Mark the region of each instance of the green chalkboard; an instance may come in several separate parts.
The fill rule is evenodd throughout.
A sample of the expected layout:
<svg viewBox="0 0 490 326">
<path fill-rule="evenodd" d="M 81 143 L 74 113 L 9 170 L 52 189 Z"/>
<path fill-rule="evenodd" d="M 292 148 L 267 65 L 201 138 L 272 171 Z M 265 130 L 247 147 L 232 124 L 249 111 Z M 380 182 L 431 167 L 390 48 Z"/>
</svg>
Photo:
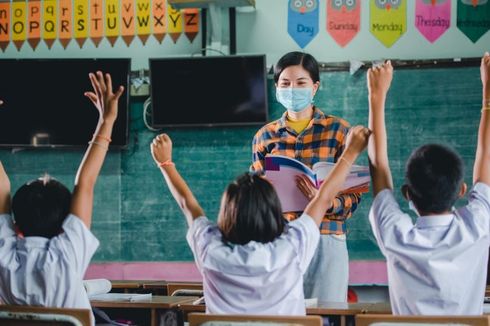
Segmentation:
<svg viewBox="0 0 490 326">
<path fill-rule="evenodd" d="M 186 225 L 180 210 L 164 184 L 160 173 L 153 163 L 148 147 L 156 133 L 145 128 L 142 120 L 143 104 L 135 101 L 131 105 L 130 144 L 128 150 L 110 153 L 97 184 L 93 230 L 101 242 L 94 261 L 191 261 L 193 256 L 185 241 Z M 464 67 L 460 62 L 445 67 L 430 64 L 424 67 L 414 67 L 407 69 L 396 69 L 392 87 L 388 96 L 386 118 L 388 127 L 390 163 L 396 188 L 402 186 L 404 164 L 412 149 L 427 142 L 436 142 L 452 145 L 462 156 L 466 165 L 466 181 L 471 185 L 471 175 L 481 103 L 481 88 L 478 67 Z M 172 137 L 174 144 L 174 161 L 211 219 L 216 219 L 222 191 L 237 174 L 247 171 L 251 161 L 251 140 L 258 127 L 164 129 Z M 321 87 L 314 103 L 327 113 L 342 117 L 352 124 L 367 124 L 368 107 L 365 70 L 351 76 L 347 70 L 321 73 Z M 82 156 L 83 151 L 49 150 L 25 150 L 17 152 L 2 150 L 0 156 L 11 178 L 14 192 L 23 182 L 47 172 L 72 187 L 75 172 Z M 383 258 L 376 245 L 367 219 L 372 197 L 368 194 L 363 197 L 360 207 L 348 223 L 348 244 L 351 260 Z M 270 120 L 277 119 L 284 110 L 275 100 L 273 82 L 269 79 Z M 368 164 L 364 154 L 358 162 Z M 398 199 L 403 200 L 397 191 Z"/>
</svg>

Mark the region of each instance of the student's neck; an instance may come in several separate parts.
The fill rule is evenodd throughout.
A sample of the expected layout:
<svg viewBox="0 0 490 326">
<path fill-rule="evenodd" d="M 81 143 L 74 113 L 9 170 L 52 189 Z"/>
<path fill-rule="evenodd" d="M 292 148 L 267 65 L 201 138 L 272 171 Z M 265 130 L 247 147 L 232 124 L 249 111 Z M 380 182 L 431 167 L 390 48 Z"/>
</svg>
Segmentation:
<svg viewBox="0 0 490 326">
<path fill-rule="evenodd" d="M 309 107 L 300 112 L 293 112 L 289 111 L 287 112 L 287 116 L 290 121 L 297 121 L 309 119 L 312 117 L 313 113 L 313 107 L 311 104 Z"/>
<path fill-rule="evenodd" d="M 449 210 L 447 211 L 442 212 L 438 213 L 425 212 L 421 212 L 420 210 L 419 215 L 422 216 L 429 216 L 427 217 L 434 216 L 447 215 L 452 213 L 453 212 Z"/>
</svg>

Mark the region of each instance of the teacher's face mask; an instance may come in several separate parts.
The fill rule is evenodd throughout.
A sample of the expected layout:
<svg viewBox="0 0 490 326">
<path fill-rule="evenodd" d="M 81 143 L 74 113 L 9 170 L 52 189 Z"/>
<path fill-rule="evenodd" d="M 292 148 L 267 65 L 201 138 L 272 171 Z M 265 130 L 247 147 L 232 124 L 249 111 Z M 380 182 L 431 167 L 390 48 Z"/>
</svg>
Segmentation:
<svg viewBox="0 0 490 326">
<path fill-rule="evenodd" d="M 312 88 L 307 87 L 305 88 L 295 88 L 290 87 L 286 88 L 276 88 L 276 98 L 286 109 L 296 113 L 300 112 L 307 108 L 313 101 L 313 95 Z"/>
</svg>

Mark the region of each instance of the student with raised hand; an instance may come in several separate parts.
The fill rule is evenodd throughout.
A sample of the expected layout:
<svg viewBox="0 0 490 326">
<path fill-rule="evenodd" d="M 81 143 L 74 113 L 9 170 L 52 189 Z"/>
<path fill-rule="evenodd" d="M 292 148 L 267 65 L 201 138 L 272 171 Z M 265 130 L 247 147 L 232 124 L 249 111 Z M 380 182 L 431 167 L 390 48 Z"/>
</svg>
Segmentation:
<svg viewBox="0 0 490 326">
<path fill-rule="evenodd" d="M 196 263 L 203 276 L 204 292 L 208 313 L 227 314 L 257 314 L 306 315 L 302 282 L 302 278 L 315 252 L 320 236 L 318 227 L 331 201 L 338 193 L 350 169 L 351 165 L 366 146 L 370 131 L 358 125 L 352 129 L 347 140 L 346 148 L 334 169 L 310 203 L 301 217 L 289 223 L 283 217 L 280 202 L 271 184 L 265 179 L 255 174 L 244 174 L 228 185 L 223 195 L 217 224 L 211 222 L 206 218 L 203 210 L 172 162 L 172 143 L 167 134 L 158 135 L 151 145 L 151 152 L 156 163 L 159 167 L 173 196 L 186 216 L 189 227 L 187 240 L 194 254 Z"/>
<path fill-rule="evenodd" d="M 474 169 L 473 188 L 469 194 L 469 204 L 458 209 L 453 209 L 456 200 L 464 195 L 466 188 L 464 181 L 463 162 L 457 153 L 443 145 L 433 144 L 423 145 L 413 151 L 406 164 L 405 183 L 402 187 L 402 193 L 419 216 L 414 224 L 409 215 L 402 212 L 393 194 L 393 185 L 388 159 L 385 120 L 385 101 L 392 79 L 393 69 L 389 61 L 381 66 L 368 70 L 369 108 L 369 126 L 373 133 L 369 141 L 368 154 L 370 162 L 374 200 L 370 211 L 369 218 L 376 240 L 387 261 L 391 307 L 394 314 L 437 315 L 482 315 L 490 237 L 490 73 L 490 57 L 487 52 L 481 62 L 481 75 L 483 86 L 483 104 Z"/>
<path fill-rule="evenodd" d="M 73 194 L 62 184 L 49 176 L 45 176 L 27 183 L 20 187 L 12 199 L 12 210 L 10 206 L 10 181 L 0 161 L 0 298 L 4 303 L 14 305 L 26 305 L 75 308 L 91 308 L 82 280 L 91 258 L 97 249 L 99 242 L 90 231 L 95 184 L 107 152 L 114 123 L 117 117 L 118 100 L 124 91 L 122 85 L 114 94 L 110 74 L 97 73 L 89 75 L 94 91 L 85 93 L 99 111 L 99 119 L 92 140 L 89 144 L 76 176 Z"/>
</svg>

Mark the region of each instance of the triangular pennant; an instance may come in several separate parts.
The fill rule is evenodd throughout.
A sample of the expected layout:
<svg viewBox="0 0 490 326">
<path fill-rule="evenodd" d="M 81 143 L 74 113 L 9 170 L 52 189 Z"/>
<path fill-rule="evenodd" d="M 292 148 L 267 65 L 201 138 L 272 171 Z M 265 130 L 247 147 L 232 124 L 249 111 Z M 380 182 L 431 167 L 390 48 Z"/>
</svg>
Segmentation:
<svg viewBox="0 0 490 326">
<path fill-rule="evenodd" d="M 168 10 L 168 33 L 172 39 L 175 44 L 181 35 L 183 30 L 183 25 L 182 14 L 180 10 L 178 10 L 174 9 L 171 5 L 168 5 L 167 12 Z"/>
<path fill-rule="evenodd" d="M 73 24 L 74 26 L 74 37 L 80 48 L 82 48 L 88 36 L 89 20 L 89 7 L 88 0 L 74 0 L 74 18 L 75 20 Z"/>
<path fill-rule="evenodd" d="M 135 32 L 135 11 L 134 0 L 122 0 L 121 15 L 121 34 L 124 41 L 128 47 L 132 42 L 134 38 Z"/>
<path fill-rule="evenodd" d="M 415 26 L 419 31 L 429 42 L 433 43 L 443 34 L 449 29 L 451 18 L 451 0 L 416 0 L 415 17 Z"/>
<path fill-rule="evenodd" d="M 457 26 L 474 44 L 490 29 L 490 3 L 486 0 L 459 0 L 457 4 Z"/>
<path fill-rule="evenodd" d="M 72 0 L 59 0 L 59 15 L 58 34 L 59 40 L 62 45 L 65 50 L 72 39 L 73 26 L 72 13 Z"/>
<path fill-rule="evenodd" d="M 44 41 L 50 50 L 56 39 L 57 35 L 57 24 L 58 20 L 57 18 L 58 14 L 57 1 L 55 0 L 43 0 L 43 23 L 42 36 Z"/>
<path fill-rule="evenodd" d="M 90 3 L 90 38 L 97 48 L 103 38 L 104 30 L 104 5 L 102 0 L 91 0 Z"/>
<path fill-rule="evenodd" d="M 41 4 L 40 0 L 28 0 L 28 25 L 27 23 L 28 29 L 28 34 L 27 39 L 28 43 L 35 52 L 37 47 L 40 42 L 41 36 Z"/>
<path fill-rule="evenodd" d="M 305 48 L 318 33 L 319 27 L 319 0 L 289 0 L 288 7 L 288 33 L 301 48 Z"/>
<path fill-rule="evenodd" d="M 372 0 L 370 3 L 370 31 L 382 44 L 389 48 L 406 32 L 407 24 L 407 11 L 406 0 L 389 1 L 377 0 Z"/>
<path fill-rule="evenodd" d="M 184 30 L 185 34 L 191 43 L 193 42 L 199 31 L 199 10 L 195 8 L 191 8 L 193 9 L 185 9 L 183 10 L 184 18 Z"/>
<path fill-rule="evenodd" d="M 20 50 L 26 39 L 27 33 L 26 22 L 27 24 L 27 6 L 25 0 L 14 0 L 12 3 L 12 39 L 18 51 Z"/>
<path fill-rule="evenodd" d="M 358 33 L 360 29 L 360 21 L 361 5 L 360 1 L 354 0 L 346 1 L 332 0 L 328 0 L 327 5 L 327 31 L 332 37 L 341 47 L 345 47 Z"/>
<path fill-rule="evenodd" d="M 11 18 L 10 9 L 11 9 L 10 0 L 0 0 L 0 47 L 4 53 L 10 42 L 10 16 Z"/>
<path fill-rule="evenodd" d="M 137 34 L 144 46 L 148 38 L 151 33 L 151 24 L 150 20 L 151 12 L 150 0 L 137 0 L 136 7 L 136 26 Z"/>
<path fill-rule="evenodd" d="M 105 35 L 111 45 L 114 46 L 120 34 L 120 4 L 119 0 L 106 0 L 105 16 L 106 20 L 105 27 Z"/>
<path fill-rule="evenodd" d="M 167 3 L 166 5 L 166 0 L 153 0 L 153 10 L 152 8 L 153 16 L 153 35 L 158 41 L 161 44 L 165 36 L 167 31 L 166 9 Z"/>
</svg>

